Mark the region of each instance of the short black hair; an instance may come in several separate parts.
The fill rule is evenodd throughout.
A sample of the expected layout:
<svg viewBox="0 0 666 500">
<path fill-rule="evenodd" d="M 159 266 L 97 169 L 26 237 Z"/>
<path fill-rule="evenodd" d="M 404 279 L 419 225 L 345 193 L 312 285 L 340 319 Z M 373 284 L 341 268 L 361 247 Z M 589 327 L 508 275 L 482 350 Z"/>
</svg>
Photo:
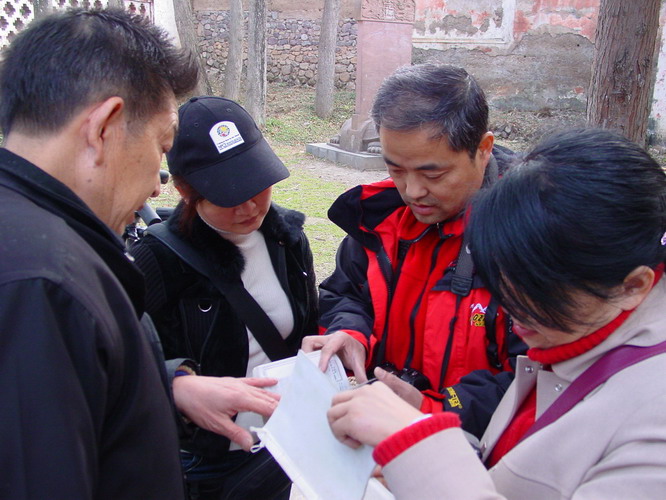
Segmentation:
<svg viewBox="0 0 666 500">
<path fill-rule="evenodd" d="M 628 274 L 641 264 L 653 268 L 664 261 L 666 250 L 662 240 L 666 227 L 666 175 L 658 163 L 644 150 L 620 135 L 604 130 L 584 129 L 559 133 L 546 139 L 532 150 L 493 187 L 478 194 L 473 203 L 469 231 L 471 251 L 479 274 L 490 291 L 513 316 L 522 321 L 534 320 L 544 326 L 570 332 L 576 308 L 571 292 L 581 292 L 604 299 L 610 298 L 614 287 L 621 285 Z"/>
<path fill-rule="evenodd" d="M 148 117 L 163 109 L 169 92 L 180 98 L 195 89 L 198 76 L 198 67 L 191 52 L 174 47 L 165 32 L 140 16 L 135 16 L 118 9 L 94 10 L 73 9 L 50 15 L 35 21 L 19 34 L 4 52 L 0 68 L 0 127 L 6 136 L 14 129 L 32 134 L 56 132 L 86 105 L 115 96 L 123 97 L 130 120 Z"/>
<path fill-rule="evenodd" d="M 421 64 L 401 67 L 384 81 L 377 92 L 372 108 L 371 115 L 378 129 L 382 127 L 399 131 L 409 131 L 428 126 L 435 128 L 435 137 L 446 137 L 451 148 L 455 151 L 466 151 L 473 157 L 483 136 L 488 130 L 488 106 L 485 95 L 475 79 L 462 68 L 444 65 Z"/>
</svg>

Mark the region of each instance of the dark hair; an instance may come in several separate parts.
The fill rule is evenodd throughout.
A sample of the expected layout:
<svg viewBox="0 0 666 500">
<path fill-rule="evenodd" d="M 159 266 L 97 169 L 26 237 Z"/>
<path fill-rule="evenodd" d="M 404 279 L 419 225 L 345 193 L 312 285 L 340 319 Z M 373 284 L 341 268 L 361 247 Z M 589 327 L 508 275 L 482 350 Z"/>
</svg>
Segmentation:
<svg viewBox="0 0 666 500">
<path fill-rule="evenodd" d="M 490 291 L 513 316 L 522 321 L 533 319 L 544 326 L 570 331 L 575 321 L 576 306 L 571 292 L 581 292 L 604 299 L 611 298 L 614 287 L 620 286 L 631 271 L 642 264 L 653 268 L 665 260 L 666 249 L 661 242 L 666 226 L 666 175 L 658 163 L 640 147 L 621 136 L 608 131 L 587 129 L 570 131 L 553 135 L 534 148 L 492 188 L 478 195 L 473 203 L 469 228 L 470 246 L 478 272 Z"/>
<path fill-rule="evenodd" d="M 6 136 L 14 128 L 33 134 L 55 132 L 65 124 L 83 107 L 112 96 L 122 97 L 125 101 L 130 120 L 143 119 L 164 109 L 165 99 L 171 91 L 179 99 L 193 90 L 197 82 L 198 72 L 196 61 L 189 52 L 175 47 L 168 39 L 166 33 L 143 18 L 116 9 L 91 10 L 74 9 L 50 15 L 34 22 L 16 38 L 4 52 L 0 70 L 0 126 Z"/>
<path fill-rule="evenodd" d="M 372 109 L 371 115 L 378 129 L 382 127 L 393 130 L 404 131 L 412 130 L 425 126 L 433 126 L 436 131 L 434 138 L 445 136 L 451 148 L 455 151 L 469 151 L 470 157 L 474 155 L 483 136 L 488 130 L 488 107 L 484 93 L 474 78 L 461 68 L 450 66 L 427 64 L 401 67 L 384 81 L 377 92 Z"/>
<path fill-rule="evenodd" d="M 188 183 L 182 175 L 174 174 L 171 177 L 173 184 L 184 191 L 181 202 L 182 206 L 182 214 L 179 221 L 179 227 L 182 232 L 187 235 L 191 235 L 194 222 L 198 215 L 197 209 L 197 205 L 200 201 L 206 199 L 197 190 Z"/>
</svg>

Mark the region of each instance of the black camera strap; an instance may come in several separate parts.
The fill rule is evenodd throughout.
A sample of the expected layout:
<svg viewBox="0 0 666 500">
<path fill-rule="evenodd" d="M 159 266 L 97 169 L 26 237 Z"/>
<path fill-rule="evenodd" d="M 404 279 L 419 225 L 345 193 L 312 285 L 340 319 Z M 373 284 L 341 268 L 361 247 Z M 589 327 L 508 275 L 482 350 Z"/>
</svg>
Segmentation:
<svg viewBox="0 0 666 500">
<path fill-rule="evenodd" d="M 439 389 L 442 389 L 450 361 L 454 337 L 455 326 L 458 318 L 459 308 L 462 298 L 468 296 L 474 286 L 474 265 L 469 246 L 469 231 L 464 231 L 463 239 L 450 285 L 450 291 L 456 295 L 456 302 L 454 315 L 449 324 L 449 335 L 445 349 L 440 374 Z M 488 359 L 496 368 L 499 361 L 495 336 L 495 316 L 497 312 L 497 303 L 492 301 L 486 310 L 486 321 L 488 321 L 488 314 L 492 314 L 492 321 L 486 324 L 486 334 L 489 344 L 487 350 Z M 491 156 L 485 172 L 483 187 L 490 186 L 497 181 L 499 174 L 497 161 Z"/>
<path fill-rule="evenodd" d="M 454 313 L 449 325 L 449 334 L 444 354 L 440 373 L 439 388 L 442 389 L 450 361 L 454 337 L 455 327 L 458 317 L 459 309 L 462 298 L 467 296 L 471 291 L 473 283 L 474 265 L 468 243 L 469 238 L 467 230 L 463 234 L 463 239 L 451 283 L 450 291 L 456 295 L 456 303 Z"/>
<path fill-rule="evenodd" d="M 268 357 L 273 361 L 296 355 L 289 347 L 265 312 L 243 285 L 240 279 L 236 282 L 228 282 L 221 279 L 208 264 L 202 255 L 187 242 L 171 231 L 165 223 L 151 225 L 145 232 L 158 239 L 196 271 L 211 280 L 226 299 L 249 329 Z"/>
</svg>

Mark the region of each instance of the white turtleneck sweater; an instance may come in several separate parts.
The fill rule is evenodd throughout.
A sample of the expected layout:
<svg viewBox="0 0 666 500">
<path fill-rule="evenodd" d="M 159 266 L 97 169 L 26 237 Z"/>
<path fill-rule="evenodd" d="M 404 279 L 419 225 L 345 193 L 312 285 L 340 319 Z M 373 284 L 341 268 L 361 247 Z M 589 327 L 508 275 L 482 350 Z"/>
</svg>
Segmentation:
<svg viewBox="0 0 666 500">
<path fill-rule="evenodd" d="M 228 232 L 215 228 L 201 216 L 202 220 L 223 237 L 238 247 L 245 261 L 244 269 L 241 274 L 243 285 L 265 312 L 284 339 L 292 332 L 294 325 L 293 313 L 287 296 L 280 284 L 277 276 L 273 268 L 263 234 L 257 230 L 247 234 L 238 234 Z M 247 329 L 249 348 L 249 354 L 246 376 L 251 377 L 254 367 L 271 361 L 254 337 L 251 331 Z M 236 419 L 236 423 L 247 430 L 251 426 L 260 427 L 264 425 L 263 417 L 257 413 L 249 412 L 240 412 Z M 240 450 L 240 446 L 232 442 L 229 450 Z"/>
</svg>

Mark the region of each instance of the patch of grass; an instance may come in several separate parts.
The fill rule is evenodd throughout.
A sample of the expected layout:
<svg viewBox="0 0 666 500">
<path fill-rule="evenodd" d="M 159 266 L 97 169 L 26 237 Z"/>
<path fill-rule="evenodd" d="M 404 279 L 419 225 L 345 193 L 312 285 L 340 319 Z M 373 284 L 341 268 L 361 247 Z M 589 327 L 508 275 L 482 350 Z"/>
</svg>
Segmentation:
<svg viewBox="0 0 666 500">
<path fill-rule="evenodd" d="M 309 240 L 312 249 L 315 271 L 318 283 L 331 274 L 335 268 L 335 258 L 337 247 L 345 235 L 344 231 L 328 220 L 307 218 L 305 228 L 305 232 Z"/>
<path fill-rule="evenodd" d="M 344 232 L 328 220 L 327 212 L 331 204 L 346 188 L 342 183 L 323 180 L 303 169 L 293 167 L 307 162 L 310 157 L 305 151 L 305 144 L 313 142 L 325 142 L 338 133 L 344 121 L 353 115 L 355 103 L 355 93 L 347 91 L 335 91 L 334 108 L 330 119 L 321 119 L 315 115 L 315 90 L 308 88 L 297 88 L 280 85 L 269 86 L 269 94 L 267 98 L 267 119 L 264 131 L 265 137 L 291 172 L 291 176 L 274 187 L 273 198 L 280 205 L 303 212 L 307 215 L 305 230 L 311 245 L 318 282 L 330 275 L 335 267 L 335 253 L 340 242 L 344 236 Z"/>
<path fill-rule="evenodd" d="M 312 249 L 316 275 L 318 283 L 333 272 L 335 265 L 335 253 L 338 246 L 345 234 L 340 228 L 328 220 L 327 213 L 330 206 L 337 197 L 346 188 L 343 184 L 336 182 L 323 180 L 301 169 L 290 168 L 291 176 L 282 181 L 273 188 L 273 200 L 280 205 L 303 212 L 307 215 L 305 230 Z"/>
<path fill-rule="evenodd" d="M 180 200 L 180 196 L 170 179 L 168 184 L 164 185 L 161 189 L 160 196 L 154 199 L 148 200 L 150 205 L 154 207 L 175 207 Z"/>
<path fill-rule="evenodd" d="M 354 105 L 355 93 L 348 91 L 335 91 L 333 113 L 329 119 L 318 118 L 315 113 L 315 90 L 308 88 L 296 88 L 283 85 L 274 85 L 269 87 L 269 93 L 267 97 L 267 117 L 264 132 L 269 142 L 283 145 L 300 146 L 310 142 L 321 142 L 335 135 L 346 119 L 350 118 L 354 111 Z"/>
<path fill-rule="evenodd" d="M 662 166 L 662 168 L 666 169 L 666 148 L 662 147 L 651 147 L 647 150 L 653 158 Z"/>
<path fill-rule="evenodd" d="M 290 177 L 277 184 L 273 190 L 273 199 L 279 204 L 306 213 L 309 217 L 326 218 L 328 209 L 332 203 L 345 189 L 343 184 L 336 182 L 323 180 L 301 169 L 292 169 Z"/>
<path fill-rule="evenodd" d="M 162 185 L 160 191 L 160 195 L 153 199 L 149 199 L 148 202 L 153 208 L 162 208 L 175 207 L 180 200 L 180 196 L 171 179 L 169 181 L 166 185 Z M 168 166 L 165 158 L 163 157 L 161 169 L 168 171 Z"/>
</svg>

